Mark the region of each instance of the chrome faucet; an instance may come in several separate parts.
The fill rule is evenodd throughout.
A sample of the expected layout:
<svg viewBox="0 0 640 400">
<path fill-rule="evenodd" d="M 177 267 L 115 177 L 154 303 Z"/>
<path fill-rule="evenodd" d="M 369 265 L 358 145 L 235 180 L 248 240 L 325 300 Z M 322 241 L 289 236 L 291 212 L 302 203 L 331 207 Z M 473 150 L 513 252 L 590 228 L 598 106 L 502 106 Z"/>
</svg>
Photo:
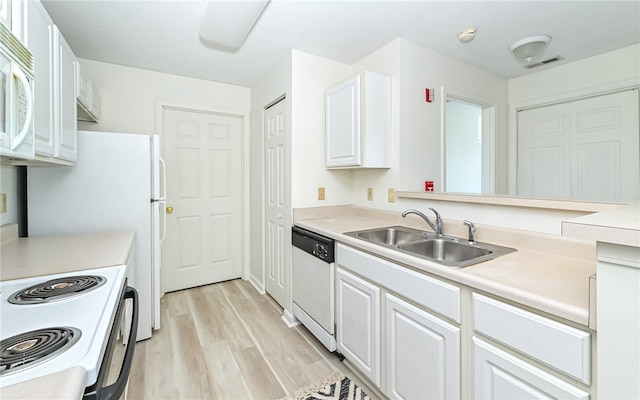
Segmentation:
<svg viewBox="0 0 640 400">
<path fill-rule="evenodd" d="M 415 214 L 419 216 L 424 219 L 427 224 L 432 228 L 438 238 L 443 236 L 442 232 L 443 228 L 443 222 L 439 213 L 433 208 L 429 208 L 429 210 L 433 211 L 436 217 L 435 224 L 431 222 L 431 221 L 426 215 L 419 211 L 414 209 L 410 209 L 403 212 L 402 215 L 403 218 L 410 214 Z"/>
</svg>

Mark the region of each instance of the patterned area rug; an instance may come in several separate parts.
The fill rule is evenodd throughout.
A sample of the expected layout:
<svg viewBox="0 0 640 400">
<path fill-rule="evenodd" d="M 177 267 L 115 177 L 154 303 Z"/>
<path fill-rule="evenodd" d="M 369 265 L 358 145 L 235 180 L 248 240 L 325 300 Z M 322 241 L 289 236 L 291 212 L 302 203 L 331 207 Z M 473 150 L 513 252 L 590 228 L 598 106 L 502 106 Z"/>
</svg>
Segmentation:
<svg viewBox="0 0 640 400">
<path fill-rule="evenodd" d="M 300 389 L 279 400 L 367 400 L 371 398 L 359 387 L 347 377 L 336 371 L 334 374 L 327 377 L 316 383 Z"/>
</svg>

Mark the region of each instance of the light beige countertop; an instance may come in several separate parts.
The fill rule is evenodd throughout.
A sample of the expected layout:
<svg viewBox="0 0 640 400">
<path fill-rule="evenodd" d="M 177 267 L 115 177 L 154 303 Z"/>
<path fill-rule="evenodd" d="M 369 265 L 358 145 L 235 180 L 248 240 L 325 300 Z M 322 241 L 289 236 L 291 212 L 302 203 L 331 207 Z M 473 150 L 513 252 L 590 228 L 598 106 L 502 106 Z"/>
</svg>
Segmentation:
<svg viewBox="0 0 640 400">
<path fill-rule="evenodd" d="M 17 238 L 17 229 L 14 234 L 14 226 L 3 226 L 1 230 L 2 242 L 0 249 L 0 280 L 4 281 L 29 277 L 76 271 L 125 264 L 130 251 L 134 243 L 135 231 L 100 232 L 81 234 L 59 235 L 25 238 Z"/>
<path fill-rule="evenodd" d="M 350 210 L 336 208 L 333 217 L 330 210 L 319 210 L 314 219 L 314 211 L 310 209 L 294 210 L 295 224 L 346 244 L 411 267 L 521 304 L 559 317 L 589 327 L 589 308 L 590 300 L 589 277 L 596 272 L 595 244 L 587 241 L 553 235 L 541 234 L 477 225 L 477 241 L 515 247 L 518 251 L 468 267 L 456 269 L 380 246 L 343 234 L 347 232 L 393 225 L 402 225 L 429 231 L 423 220 L 409 218 L 403 219 L 394 213 L 354 208 Z M 448 224 L 445 219 L 444 232 L 459 237 L 466 237 L 466 231 L 448 231 L 447 227 L 462 226 L 457 223 Z"/>
<path fill-rule="evenodd" d="M 577 218 L 572 220 L 563 222 L 562 227 L 563 235 L 579 238 L 622 245 L 640 247 L 640 201 L 636 201 L 628 205 L 607 210 Z"/>
<path fill-rule="evenodd" d="M 77 366 L 38 378 L 23 382 L 18 384 L 0 388 L 0 398 L 4 400 L 44 399 L 53 400 L 74 400 L 83 398 L 85 388 L 86 372 L 84 368 Z"/>
</svg>

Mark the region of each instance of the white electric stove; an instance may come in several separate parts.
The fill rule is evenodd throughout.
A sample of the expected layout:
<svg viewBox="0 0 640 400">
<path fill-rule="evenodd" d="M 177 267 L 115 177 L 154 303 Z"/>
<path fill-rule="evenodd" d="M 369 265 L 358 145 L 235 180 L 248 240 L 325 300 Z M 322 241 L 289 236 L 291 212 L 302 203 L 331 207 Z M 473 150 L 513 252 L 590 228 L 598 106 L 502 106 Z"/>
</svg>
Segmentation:
<svg viewBox="0 0 640 400">
<path fill-rule="evenodd" d="M 116 266 L 0 282 L 0 362 L 0 388 L 60 371 L 75 366 L 83 366 L 86 370 L 86 388 L 96 384 L 126 282 L 126 265 Z M 52 347 L 58 346 L 57 342 L 64 342 L 60 351 L 45 348 L 45 353 L 54 352 L 34 361 L 24 362 L 19 359 L 32 360 L 32 353 L 39 347 L 47 347 L 47 343 L 52 343 Z M 37 298 L 47 297 L 47 292 L 57 292 L 56 297 L 37 304 Z M 74 294 L 71 288 L 83 285 L 87 287 L 78 294 Z M 15 293 L 34 286 L 39 286 L 16 297 Z M 51 328 L 62 328 L 59 331 Z"/>
</svg>

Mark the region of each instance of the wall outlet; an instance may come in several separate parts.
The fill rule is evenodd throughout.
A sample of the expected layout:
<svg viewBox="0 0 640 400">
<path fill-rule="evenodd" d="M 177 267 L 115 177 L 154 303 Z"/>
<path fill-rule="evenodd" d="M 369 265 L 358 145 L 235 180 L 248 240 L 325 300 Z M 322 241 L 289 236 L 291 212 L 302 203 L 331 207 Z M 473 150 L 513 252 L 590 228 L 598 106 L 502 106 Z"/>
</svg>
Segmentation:
<svg viewBox="0 0 640 400">
<path fill-rule="evenodd" d="M 367 200 L 369 201 L 373 201 L 373 188 L 368 188 L 367 191 Z"/>
<path fill-rule="evenodd" d="M 7 194 L 3 193 L 1 194 L 0 195 L 0 213 L 5 213 L 7 212 L 6 195 Z"/>
<path fill-rule="evenodd" d="M 325 200 L 325 188 L 323 187 L 318 187 L 318 200 Z"/>
<path fill-rule="evenodd" d="M 389 188 L 388 191 L 388 202 L 395 202 L 395 189 L 393 188 Z"/>
</svg>

